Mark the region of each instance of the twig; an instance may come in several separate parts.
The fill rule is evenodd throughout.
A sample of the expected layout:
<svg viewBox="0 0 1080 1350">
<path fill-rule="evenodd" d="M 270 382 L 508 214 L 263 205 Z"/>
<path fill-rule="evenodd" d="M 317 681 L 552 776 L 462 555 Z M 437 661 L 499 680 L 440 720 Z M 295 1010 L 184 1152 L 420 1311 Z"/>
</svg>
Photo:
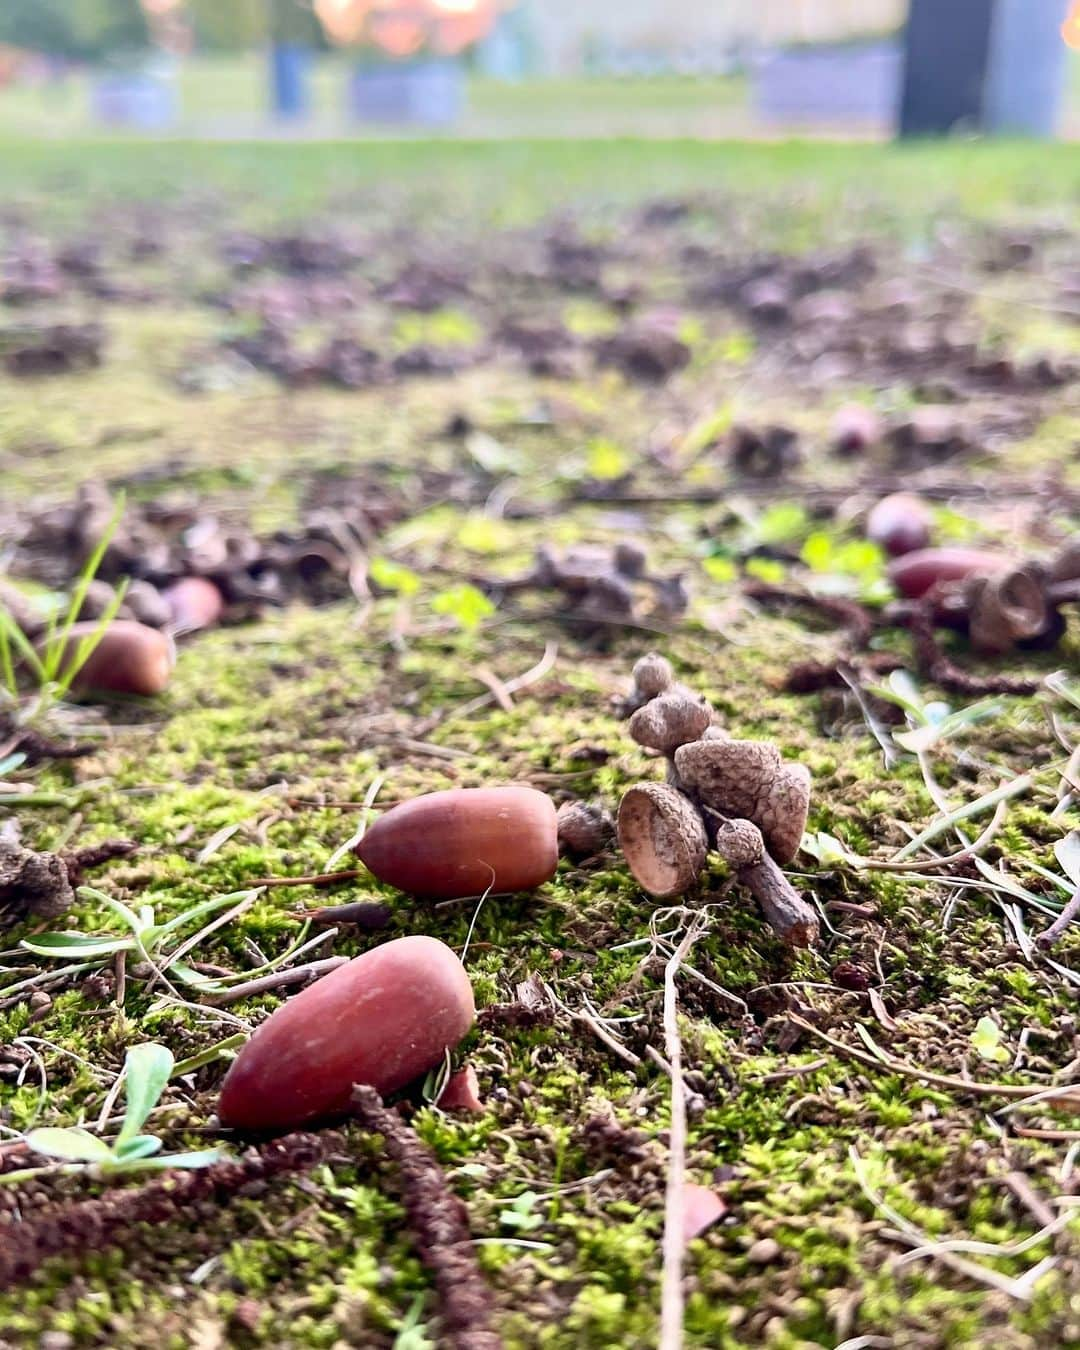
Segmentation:
<svg viewBox="0 0 1080 1350">
<path fill-rule="evenodd" d="M 686 1092 L 682 1074 L 682 1047 L 679 1033 L 676 978 L 680 965 L 704 927 L 700 920 L 695 920 L 688 928 L 681 942 L 665 966 L 663 1014 L 666 1052 L 670 1068 L 671 1094 L 669 1159 L 664 1219 L 661 1324 L 659 1350 L 682 1350 L 684 1303 L 682 1285 L 682 1264 L 685 1241 Z"/>
<path fill-rule="evenodd" d="M 246 882 L 249 888 L 289 887 L 306 885 L 313 886 L 326 886 L 360 877 L 363 873 L 362 869 L 346 869 L 346 870 L 299 876 L 260 877 Z"/>
<path fill-rule="evenodd" d="M 764 1075 L 758 1082 L 762 1084 L 786 1080 L 790 1078 L 814 1072 L 828 1064 L 828 1057 L 821 1057 L 806 1064 L 793 1066 Z"/>
<path fill-rule="evenodd" d="M 1005 1174 L 1002 1178 L 1003 1183 L 1043 1229 L 1052 1227 L 1056 1224 L 1058 1217 L 1046 1201 L 1035 1191 L 1027 1177 L 1021 1172 L 1013 1170 Z"/>
<path fill-rule="evenodd" d="M 1043 932 L 1036 937 L 1036 943 L 1040 948 L 1047 949 L 1052 947 L 1074 921 L 1080 911 L 1080 886 L 1073 894 L 1056 920 Z"/>
<path fill-rule="evenodd" d="M 558 644 L 549 640 L 539 661 L 523 674 L 503 683 L 503 688 L 508 694 L 512 694 L 540 680 L 554 667 L 558 654 Z M 452 720 L 467 716 L 496 701 L 495 695 L 489 691 L 444 714 L 436 714 L 424 723 L 424 734 L 430 732 L 434 727 Z"/>
<path fill-rule="evenodd" d="M 202 1001 L 215 1006 L 223 1006 L 247 997 L 284 987 L 306 983 L 310 980 L 320 978 L 348 962 L 349 958 L 344 956 L 333 956 L 283 970 L 279 970 L 220 992 L 206 995 Z"/>
<path fill-rule="evenodd" d="M 610 1049 L 626 1062 L 636 1067 L 642 1063 L 640 1057 L 616 1040 L 602 1025 L 599 1020 L 586 1011 L 572 1009 L 561 1001 L 546 982 L 542 982 L 542 986 L 551 1004 L 573 1020 L 583 1022 Z"/>
<path fill-rule="evenodd" d="M 352 836 L 334 851 L 327 861 L 326 868 L 327 873 L 333 871 L 338 861 L 359 844 L 365 835 L 368 824 L 368 815 L 383 784 L 384 780 L 381 775 L 377 775 L 370 784 L 364 798 L 364 805 L 365 809 L 361 817 L 359 826 Z"/>
<path fill-rule="evenodd" d="M 510 692 L 505 684 L 495 673 L 485 666 L 477 666 L 471 672 L 475 678 L 485 685 L 502 711 L 509 712 L 513 711 L 513 703 Z"/>
<path fill-rule="evenodd" d="M 879 1070 L 886 1070 L 908 1075 L 965 1094 L 979 1096 L 997 1096 L 1024 1101 L 1032 1098 L 1031 1088 L 1019 1085 L 982 1083 L 934 1072 L 884 1054 L 878 1057 L 836 1039 L 794 1013 L 788 1013 L 788 1021 L 817 1037 L 841 1053 Z M 1050 1091 L 1063 1093 L 1074 1088 L 1080 1096 L 1080 1085 L 1069 1084 Z"/>
<path fill-rule="evenodd" d="M 57 1204 L 18 1222 L 0 1222 L 0 1288 L 23 1282 L 50 1256 L 71 1253 L 96 1252 L 106 1247 L 128 1245 L 150 1225 L 160 1227 L 172 1220 L 187 1218 L 208 1200 L 220 1203 L 253 1183 L 312 1168 L 325 1159 L 330 1147 L 326 1137 L 297 1133 L 261 1145 L 238 1160 L 221 1161 L 197 1171 L 171 1172 L 138 1188 L 111 1192 L 98 1199 Z"/>
<path fill-rule="evenodd" d="M 1041 680 L 990 674 L 982 676 L 974 675 L 955 665 L 939 646 L 934 631 L 932 611 L 928 603 L 920 603 L 913 608 L 909 617 L 909 627 L 912 634 L 916 663 L 920 674 L 946 690 L 968 696 L 995 694 L 1033 695 L 1041 688 Z"/>
</svg>

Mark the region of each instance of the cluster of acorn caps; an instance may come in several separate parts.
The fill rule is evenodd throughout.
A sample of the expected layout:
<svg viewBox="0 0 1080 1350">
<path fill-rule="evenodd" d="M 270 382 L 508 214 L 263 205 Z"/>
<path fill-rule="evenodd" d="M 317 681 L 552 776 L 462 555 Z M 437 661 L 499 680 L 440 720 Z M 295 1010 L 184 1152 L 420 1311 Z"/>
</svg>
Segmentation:
<svg viewBox="0 0 1080 1350">
<path fill-rule="evenodd" d="M 640 745 L 663 754 L 667 761 L 666 782 L 643 782 L 632 787 L 623 795 L 618 814 L 618 840 L 633 874 L 643 889 L 660 898 L 682 895 L 699 881 L 710 849 L 724 859 L 757 900 L 768 922 L 791 945 L 810 946 L 818 936 L 816 911 L 792 888 L 780 868 L 797 854 L 805 828 L 810 796 L 810 774 L 803 764 L 783 759 L 775 744 L 733 738 L 715 723 L 715 712 L 704 698 L 675 680 L 671 663 L 658 653 L 649 653 L 634 665 L 634 688 L 624 704 L 631 735 Z"/>
</svg>

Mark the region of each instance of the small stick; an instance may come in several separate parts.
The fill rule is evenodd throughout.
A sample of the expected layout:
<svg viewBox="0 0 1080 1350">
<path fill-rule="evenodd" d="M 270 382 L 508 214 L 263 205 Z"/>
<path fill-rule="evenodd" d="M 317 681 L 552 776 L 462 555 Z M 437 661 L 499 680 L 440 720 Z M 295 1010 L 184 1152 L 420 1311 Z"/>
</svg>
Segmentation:
<svg viewBox="0 0 1080 1350">
<path fill-rule="evenodd" d="M 278 971 L 251 980 L 221 992 L 207 995 L 202 1001 L 215 1006 L 222 1006 L 253 995 L 318 979 L 348 962 L 350 958 L 343 956 L 334 956 Z"/>
<path fill-rule="evenodd" d="M 262 877 L 246 882 L 249 888 L 266 887 L 282 887 L 307 885 L 314 886 L 327 886 L 343 881 L 355 879 L 363 875 L 363 869 L 346 869 L 346 870 L 299 876 Z"/>
<path fill-rule="evenodd" d="M 1076 918 L 1080 910 L 1080 887 L 1077 888 L 1054 923 L 1036 938 L 1036 943 L 1040 948 L 1048 949 L 1054 945 Z"/>
<path fill-rule="evenodd" d="M 115 953 L 114 960 L 115 989 L 114 1000 L 116 1006 L 122 1008 L 124 1004 L 126 993 L 126 949 L 121 949 Z"/>
<path fill-rule="evenodd" d="M 1021 1172 L 1015 1170 L 1006 1173 L 1001 1180 L 1042 1228 L 1054 1226 L 1058 1217 L 1044 1199 L 1034 1189 L 1026 1176 Z"/>
<path fill-rule="evenodd" d="M 890 1056 L 879 1058 L 835 1038 L 794 1013 L 788 1013 L 788 1021 L 828 1044 L 839 1052 L 877 1070 L 904 1074 L 966 1095 L 983 1096 L 995 1096 L 1024 1101 L 1032 1096 L 1031 1086 L 978 1082 L 938 1073 Z M 1057 1089 L 1063 1094 L 1078 1085 L 1066 1084 Z"/>
<path fill-rule="evenodd" d="M 817 941 L 819 934 L 818 918 L 811 906 L 799 895 L 775 861 L 766 853 L 758 863 L 738 869 L 738 878 L 754 895 L 767 921 L 783 940 L 794 946 L 809 947 Z"/>
<path fill-rule="evenodd" d="M 684 1299 L 682 1285 L 682 1265 L 685 1237 L 686 1092 L 682 1072 L 682 1047 L 678 1024 L 677 987 L 675 981 L 680 965 L 705 925 L 700 918 L 689 926 L 679 945 L 665 966 L 663 1012 L 665 1047 L 670 1068 L 671 1090 L 669 1161 L 665 1203 L 665 1223 L 663 1237 L 663 1258 L 660 1350 L 681 1350 L 684 1336 Z"/>
</svg>

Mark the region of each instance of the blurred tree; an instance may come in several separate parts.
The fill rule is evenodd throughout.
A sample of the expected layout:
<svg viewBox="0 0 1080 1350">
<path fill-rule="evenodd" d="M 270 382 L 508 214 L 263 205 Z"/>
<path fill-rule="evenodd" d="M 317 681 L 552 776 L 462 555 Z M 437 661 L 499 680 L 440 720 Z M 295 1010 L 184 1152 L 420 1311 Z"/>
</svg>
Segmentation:
<svg viewBox="0 0 1080 1350">
<path fill-rule="evenodd" d="M 263 0 L 267 16 L 267 23 L 271 40 L 276 43 L 293 44 L 315 48 L 325 48 L 327 44 L 322 28 L 315 14 L 310 0 Z"/>
<path fill-rule="evenodd" d="M 63 0 L 6 0 L 0 7 L 0 42 L 27 49 L 68 57 L 81 56 L 71 19 L 71 6 Z"/>
<path fill-rule="evenodd" d="M 186 0 L 185 11 L 194 26 L 196 41 L 199 47 L 206 50 L 235 51 L 249 49 L 265 39 L 268 31 L 268 0 L 229 0 L 228 4 L 219 0 Z"/>
<path fill-rule="evenodd" d="M 99 58 L 115 53 L 143 49 L 150 45 L 150 37 L 146 17 L 139 0 L 70 0 L 65 7 L 70 14 L 72 27 L 79 55 L 89 59 Z"/>
</svg>

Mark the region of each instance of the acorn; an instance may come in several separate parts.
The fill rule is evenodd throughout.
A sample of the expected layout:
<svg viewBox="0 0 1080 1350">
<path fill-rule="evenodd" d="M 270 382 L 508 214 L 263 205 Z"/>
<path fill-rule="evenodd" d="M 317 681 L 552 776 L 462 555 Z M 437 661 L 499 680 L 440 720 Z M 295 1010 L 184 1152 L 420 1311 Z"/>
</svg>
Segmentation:
<svg viewBox="0 0 1080 1350">
<path fill-rule="evenodd" d="M 852 404 L 840 408 L 834 416 L 831 429 L 831 441 L 834 452 L 845 457 L 859 455 L 881 440 L 883 429 L 879 418 L 872 408 L 860 404 Z"/>
<path fill-rule="evenodd" d="M 279 1007 L 240 1051 L 222 1085 L 218 1113 L 223 1125 L 243 1130 L 282 1130 L 345 1113 L 355 1084 L 367 1084 L 383 1095 L 397 1091 L 443 1060 L 468 1032 L 475 1018 L 473 991 L 465 969 L 451 948 L 431 937 L 416 935 L 396 939 L 354 958 Z"/>
<path fill-rule="evenodd" d="M 866 534 L 868 539 L 879 545 L 892 556 L 900 556 L 926 547 L 930 541 L 931 514 L 928 508 L 921 498 L 911 493 L 899 492 L 883 497 L 869 512 L 866 522 Z"/>
<path fill-rule="evenodd" d="M 956 546 L 935 548 L 924 548 L 899 556 L 889 565 L 888 574 L 890 580 L 904 598 L 919 599 L 936 584 L 963 580 L 973 576 L 989 576 L 1015 565 L 1008 555 L 987 550 Z"/>
<path fill-rule="evenodd" d="M 554 876 L 558 861 L 556 808 L 550 798 L 532 787 L 506 786 L 489 788 L 452 789 L 426 794 L 392 808 L 370 827 L 353 851 L 378 879 L 414 895 L 440 899 L 453 899 L 493 892 L 502 893 L 531 890 Z"/>
<path fill-rule="evenodd" d="M 157 630 L 131 620 L 115 619 L 107 626 L 73 680 L 73 688 L 80 691 L 94 691 L 151 696 L 161 693 L 167 686 L 175 659 L 175 651 L 171 638 Z M 65 671 L 75 657 L 82 640 L 98 633 L 99 622 L 81 622 L 73 625 L 69 631 L 61 671 Z"/>
<path fill-rule="evenodd" d="M 174 583 L 164 591 L 164 599 L 169 608 L 173 628 L 178 631 L 193 631 L 213 626 L 219 621 L 224 609 L 224 599 L 220 590 L 212 581 L 200 576 L 187 576 Z"/>
</svg>

